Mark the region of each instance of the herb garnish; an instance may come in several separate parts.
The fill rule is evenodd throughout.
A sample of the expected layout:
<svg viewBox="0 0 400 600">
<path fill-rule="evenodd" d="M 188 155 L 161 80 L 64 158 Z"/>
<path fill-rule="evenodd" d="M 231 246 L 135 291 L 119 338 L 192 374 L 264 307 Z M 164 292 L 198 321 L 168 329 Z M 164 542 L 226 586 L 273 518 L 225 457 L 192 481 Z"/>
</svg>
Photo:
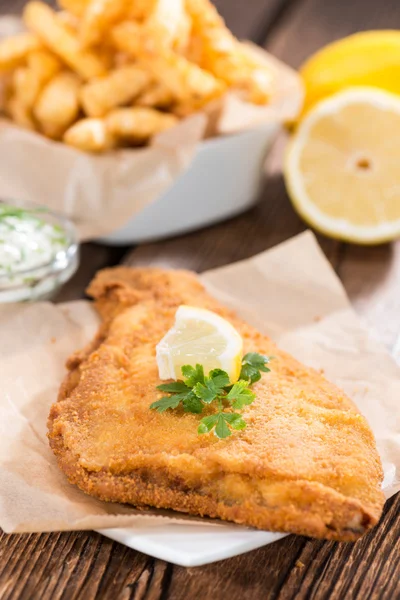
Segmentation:
<svg viewBox="0 0 400 600">
<path fill-rule="evenodd" d="M 272 358 L 256 353 L 247 353 L 242 360 L 242 366 L 239 379 L 236 383 L 231 384 L 227 373 L 220 369 L 214 369 L 206 376 L 202 365 L 198 364 L 194 367 L 185 364 L 181 369 L 184 380 L 180 380 L 160 385 L 156 389 L 170 394 L 151 404 L 150 408 L 156 410 L 161 413 L 169 409 L 176 409 L 181 405 L 185 412 L 200 414 L 207 405 L 215 405 L 218 411 L 201 419 L 198 429 L 198 435 L 213 432 L 220 440 L 231 435 L 231 429 L 240 430 L 246 428 L 246 422 L 236 410 L 240 410 L 254 401 L 255 395 L 249 386 L 261 379 L 261 372 L 267 372 L 271 370 L 266 366 Z M 224 411 L 229 408 L 229 412 Z"/>
</svg>

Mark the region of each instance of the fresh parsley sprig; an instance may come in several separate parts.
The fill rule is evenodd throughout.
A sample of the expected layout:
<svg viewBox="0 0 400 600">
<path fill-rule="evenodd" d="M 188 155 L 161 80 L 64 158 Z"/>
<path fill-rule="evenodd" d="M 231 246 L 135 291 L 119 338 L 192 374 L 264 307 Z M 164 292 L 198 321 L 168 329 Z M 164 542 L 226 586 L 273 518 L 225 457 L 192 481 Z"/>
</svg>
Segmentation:
<svg viewBox="0 0 400 600">
<path fill-rule="evenodd" d="M 197 364 L 195 367 L 188 365 L 183 366 L 181 370 L 184 379 L 160 385 L 156 389 L 169 394 L 151 404 L 150 408 L 162 412 L 182 406 L 184 411 L 197 414 L 201 414 L 206 407 L 212 404 L 216 407 L 216 412 L 201 419 L 198 429 L 199 434 L 214 432 L 215 436 L 221 439 L 228 437 L 232 434 L 231 430 L 243 430 L 246 426 L 246 422 L 237 411 L 252 403 L 255 398 L 255 393 L 249 389 L 252 384 L 260 380 L 262 372 L 267 372 L 271 370 L 266 366 L 272 358 L 256 353 L 247 353 L 242 360 L 242 366 L 239 379 L 236 383 L 231 384 L 227 373 L 220 369 L 214 369 L 206 376 L 202 365 Z"/>
</svg>

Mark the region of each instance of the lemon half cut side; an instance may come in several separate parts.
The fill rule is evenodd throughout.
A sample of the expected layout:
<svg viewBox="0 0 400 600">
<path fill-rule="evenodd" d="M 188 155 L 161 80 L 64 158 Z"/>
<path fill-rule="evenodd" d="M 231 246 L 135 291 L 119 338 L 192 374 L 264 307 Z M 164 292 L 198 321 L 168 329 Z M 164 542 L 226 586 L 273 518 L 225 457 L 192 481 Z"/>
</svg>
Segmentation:
<svg viewBox="0 0 400 600">
<path fill-rule="evenodd" d="M 202 364 L 206 376 L 212 369 L 219 368 L 227 372 L 232 383 L 236 381 L 239 377 L 243 352 L 243 343 L 241 337 L 233 326 L 226 320 L 214 312 L 201 308 L 181 305 L 176 312 L 174 325 L 166 334 L 156 347 L 156 357 L 160 379 L 182 379 L 181 367 L 185 365 L 191 365 Z"/>
<path fill-rule="evenodd" d="M 374 88 L 356 87 L 336 94 L 316 105 L 300 124 L 288 147 L 284 168 L 286 186 L 295 209 L 311 226 L 325 234 L 342 240 L 363 244 L 378 244 L 400 236 L 400 96 Z"/>
</svg>

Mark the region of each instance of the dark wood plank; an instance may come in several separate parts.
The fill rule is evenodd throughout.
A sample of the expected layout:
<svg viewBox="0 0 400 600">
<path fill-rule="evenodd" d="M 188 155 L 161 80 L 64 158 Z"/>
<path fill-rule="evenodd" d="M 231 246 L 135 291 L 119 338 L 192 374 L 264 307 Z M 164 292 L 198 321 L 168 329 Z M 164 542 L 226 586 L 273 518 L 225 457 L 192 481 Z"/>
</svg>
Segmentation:
<svg viewBox="0 0 400 600">
<path fill-rule="evenodd" d="M 55 302 L 64 302 L 79 299 L 84 297 L 86 288 L 88 284 L 98 270 L 107 267 L 115 265 L 119 263 L 128 250 L 128 247 L 108 247 L 104 245 L 92 243 L 86 243 L 81 245 L 80 252 L 80 264 L 78 270 L 75 274 L 63 287 L 54 299 Z"/>
<path fill-rule="evenodd" d="M 217 596 L 234 600 L 341 600 L 348 598 L 367 600 L 390 600 L 400 597 L 398 553 L 398 542 L 400 499 L 398 495 L 387 503 L 384 516 L 378 528 L 355 544 L 324 542 L 296 536 L 290 536 L 274 544 L 234 558 L 202 567 L 188 569 L 167 564 L 131 550 L 94 533 L 78 532 L 35 535 L 0 536 L 0 599 L 6 600 L 39 598 L 43 600 L 107 599 L 162 600 L 212 600 Z"/>
<path fill-rule="evenodd" d="M 278 57 L 294 67 L 299 67 L 306 58 L 321 47 L 330 42 L 356 32 L 371 29 L 393 29 L 400 28 L 400 8 L 397 0 L 384 0 L 380 2 L 356 0 L 337 0 L 329 2 L 321 0 L 295 0 L 281 13 L 281 17 L 275 25 L 274 29 L 268 36 L 265 43 L 266 48 Z"/>
</svg>

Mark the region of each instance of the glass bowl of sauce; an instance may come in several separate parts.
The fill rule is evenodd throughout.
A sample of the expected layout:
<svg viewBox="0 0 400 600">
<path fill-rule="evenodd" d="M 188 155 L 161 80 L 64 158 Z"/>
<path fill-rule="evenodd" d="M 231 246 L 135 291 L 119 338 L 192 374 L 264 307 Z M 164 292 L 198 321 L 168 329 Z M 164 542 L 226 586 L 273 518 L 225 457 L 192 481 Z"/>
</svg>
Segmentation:
<svg viewBox="0 0 400 600">
<path fill-rule="evenodd" d="M 26 204 L 16 204 L 0 201 L 0 302 L 20 302 L 51 299 L 62 285 L 71 278 L 77 269 L 79 262 L 79 246 L 75 229 L 72 223 L 67 219 L 45 208 L 30 206 Z"/>
</svg>

